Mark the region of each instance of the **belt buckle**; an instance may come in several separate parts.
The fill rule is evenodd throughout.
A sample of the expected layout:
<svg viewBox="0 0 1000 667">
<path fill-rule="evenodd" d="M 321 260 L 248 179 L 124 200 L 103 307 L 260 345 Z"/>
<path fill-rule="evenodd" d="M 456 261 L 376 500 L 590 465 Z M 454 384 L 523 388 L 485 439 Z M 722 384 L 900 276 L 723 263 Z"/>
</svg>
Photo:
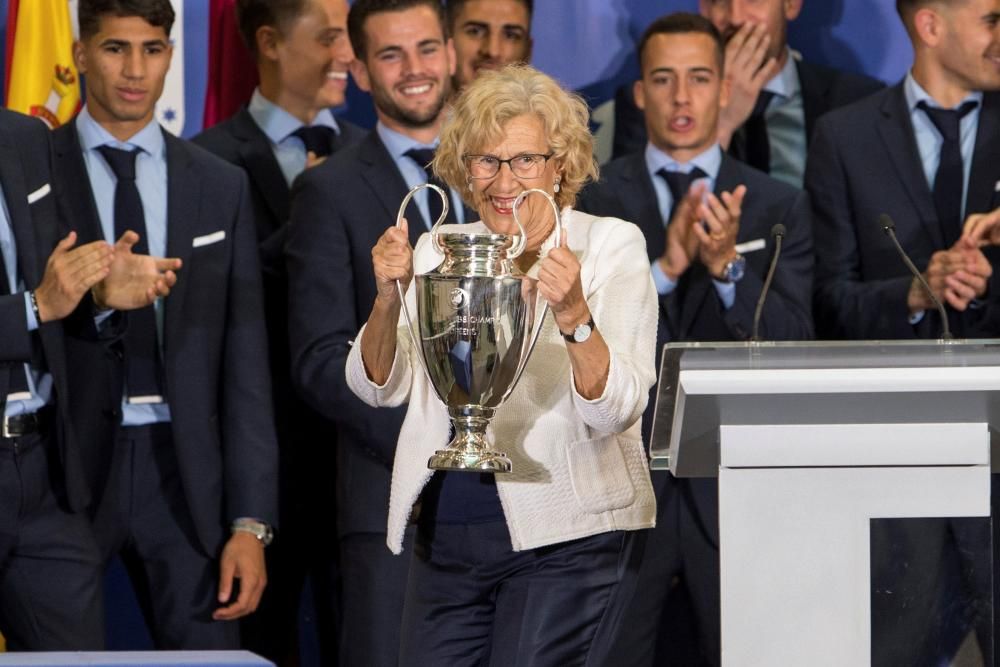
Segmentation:
<svg viewBox="0 0 1000 667">
<path fill-rule="evenodd" d="M 4 415 L 2 421 L 2 426 L 0 426 L 0 437 L 8 439 L 16 437 L 10 430 L 10 417 Z"/>
</svg>

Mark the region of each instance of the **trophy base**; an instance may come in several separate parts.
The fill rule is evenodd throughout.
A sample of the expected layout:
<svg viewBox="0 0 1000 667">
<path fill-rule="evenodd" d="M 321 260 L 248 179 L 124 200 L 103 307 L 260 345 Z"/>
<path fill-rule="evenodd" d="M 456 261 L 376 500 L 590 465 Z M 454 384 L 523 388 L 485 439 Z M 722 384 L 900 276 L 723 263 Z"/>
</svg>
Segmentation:
<svg viewBox="0 0 1000 667">
<path fill-rule="evenodd" d="M 503 454 L 498 452 L 482 451 L 466 451 L 454 449 L 437 450 L 428 460 L 428 468 L 433 470 L 478 472 L 483 473 L 509 473 L 512 469 L 512 462 Z"/>
</svg>

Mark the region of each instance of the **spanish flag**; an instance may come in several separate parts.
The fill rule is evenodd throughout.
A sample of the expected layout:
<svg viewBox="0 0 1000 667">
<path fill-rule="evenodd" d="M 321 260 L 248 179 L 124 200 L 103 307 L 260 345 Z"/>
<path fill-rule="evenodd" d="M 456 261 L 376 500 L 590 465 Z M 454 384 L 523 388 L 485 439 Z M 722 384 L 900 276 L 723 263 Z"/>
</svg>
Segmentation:
<svg viewBox="0 0 1000 667">
<path fill-rule="evenodd" d="M 72 58 L 73 34 L 68 0 L 9 0 L 8 9 L 5 87 L 7 108 L 38 117 L 54 128 L 70 120 L 80 107 L 81 97 L 78 73 Z"/>
</svg>

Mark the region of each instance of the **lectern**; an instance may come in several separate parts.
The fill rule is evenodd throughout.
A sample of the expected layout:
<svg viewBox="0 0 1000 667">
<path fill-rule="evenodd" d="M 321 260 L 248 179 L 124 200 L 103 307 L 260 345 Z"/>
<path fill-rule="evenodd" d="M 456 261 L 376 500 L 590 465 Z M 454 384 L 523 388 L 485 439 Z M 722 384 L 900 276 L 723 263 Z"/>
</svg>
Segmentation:
<svg viewBox="0 0 1000 667">
<path fill-rule="evenodd" d="M 872 521 L 899 519 L 944 521 L 951 546 L 965 538 L 951 518 L 990 516 L 991 446 L 1000 416 L 1000 340 L 942 342 L 883 342 L 715 343 L 669 344 L 664 351 L 651 442 L 652 468 L 668 468 L 677 477 L 719 477 L 722 660 L 724 665 L 872 665 Z M 977 567 L 990 599 L 989 552 Z M 985 548 L 990 550 L 989 518 L 980 519 Z M 978 642 L 992 644 L 989 621 Z"/>
</svg>

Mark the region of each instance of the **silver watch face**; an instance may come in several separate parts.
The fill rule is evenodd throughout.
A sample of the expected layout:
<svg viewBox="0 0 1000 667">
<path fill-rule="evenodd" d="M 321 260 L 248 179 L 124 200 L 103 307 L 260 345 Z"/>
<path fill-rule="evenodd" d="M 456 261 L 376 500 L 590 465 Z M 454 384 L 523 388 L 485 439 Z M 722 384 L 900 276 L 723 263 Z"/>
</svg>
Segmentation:
<svg viewBox="0 0 1000 667">
<path fill-rule="evenodd" d="M 588 340 L 592 332 L 592 328 L 589 324 L 585 323 L 578 326 L 574 329 L 573 336 L 574 341 L 578 343 L 582 343 Z"/>
</svg>

